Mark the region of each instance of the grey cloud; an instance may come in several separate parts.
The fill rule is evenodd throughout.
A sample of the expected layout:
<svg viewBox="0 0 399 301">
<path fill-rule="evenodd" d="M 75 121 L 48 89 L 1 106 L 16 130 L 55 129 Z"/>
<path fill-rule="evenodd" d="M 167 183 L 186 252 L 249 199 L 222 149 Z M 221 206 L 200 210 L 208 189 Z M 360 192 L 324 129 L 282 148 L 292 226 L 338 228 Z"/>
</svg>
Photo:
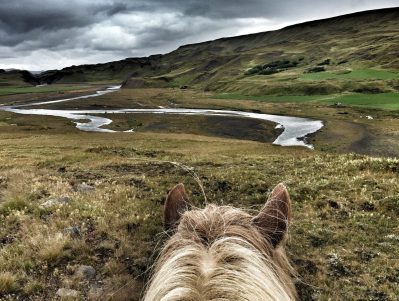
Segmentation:
<svg viewBox="0 0 399 301">
<path fill-rule="evenodd" d="M 355 10 L 359 11 L 372 8 L 393 7 L 398 5 L 398 0 L 385 0 L 377 2 L 373 0 L 341 0 L 329 1 L 307 0 L 286 0 L 282 1 L 270 0 L 167 0 L 144 0 L 142 8 L 154 10 L 169 10 L 182 12 L 185 16 L 203 16 L 208 18 L 217 19 L 248 18 L 271 18 L 284 19 L 309 15 L 315 15 L 326 11 L 330 13 L 344 13 Z M 136 3 L 141 1 L 135 1 Z"/>
<path fill-rule="evenodd" d="M 90 18 L 84 18 L 79 12 L 75 12 L 72 10 L 65 10 L 61 7 L 46 6 L 44 1 L 44 7 L 39 6 L 33 1 L 24 1 L 26 5 L 21 5 L 21 3 L 11 1 L 3 5 L 0 7 L 0 22 L 4 25 L 7 32 L 14 33 L 28 32 L 38 28 L 50 30 L 60 28 L 67 27 L 82 26 L 88 24 L 92 21 Z"/>
<path fill-rule="evenodd" d="M 83 0 L 84 1 L 72 0 L 67 1 L 59 0 L 20 0 L 16 1 L 7 1 L 0 6 L 0 21 L 5 27 L 8 32 L 27 32 L 39 28 L 45 30 L 53 30 L 63 28 L 80 27 L 100 21 L 115 14 L 128 10 L 128 3 L 107 1 L 101 0 L 97 1 Z"/>
</svg>

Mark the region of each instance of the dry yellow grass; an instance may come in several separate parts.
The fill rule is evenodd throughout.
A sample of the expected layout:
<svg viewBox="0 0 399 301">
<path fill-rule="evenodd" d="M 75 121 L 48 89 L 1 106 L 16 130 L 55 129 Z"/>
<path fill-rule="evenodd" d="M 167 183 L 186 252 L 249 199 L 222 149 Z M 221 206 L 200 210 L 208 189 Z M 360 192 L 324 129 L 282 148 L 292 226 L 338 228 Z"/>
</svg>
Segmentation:
<svg viewBox="0 0 399 301">
<path fill-rule="evenodd" d="M 202 192 L 191 171 L 195 172 L 204 188 L 208 201 L 220 204 L 229 204 L 255 211 L 263 204 L 270 189 L 277 183 L 283 181 L 289 186 L 294 208 L 294 220 L 288 245 L 289 254 L 301 278 L 297 285 L 303 299 L 321 299 L 333 296 L 335 300 L 363 298 L 394 300 L 397 293 L 398 250 L 395 246 L 399 235 L 397 224 L 399 160 L 395 159 L 366 157 L 352 154 L 342 155 L 313 152 L 299 148 L 283 148 L 261 143 L 189 135 L 135 134 L 134 139 L 124 134 L 40 134 L 38 138 L 22 133 L 17 137 L 2 132 L 0 156 L 0 237 L 2 245 L 0 252 L 0 270 L 6 272 L 3 282 L 5 287 L 21 298 L 40 300 L 53 299 L 58 288 L 64 287 L 77 290 L 86 298 L 100 292 L 102 297 L 117 300 L 138 300 L 159 246 L 165 238 L 162 229 L 162 206 L 165 192 L 177 182 L 184 182 L 191 193 L 194 204 L 201 207 L 204 203 Z M 89 281 L 76 278 L 75 271 L 81 264 L 96 267 L 96 277 Z M 41 204 L 50 198 L 70 196 L 68 204 L 41 209 Z M 84 182 L 96 187 L 92 192 L 74 192 L 72 186 Z M 189 171 L 169 162 L 177 162 L 190 167 Z M 78 233 L 70 232 L 70 227 L 77 227 Z"/>
<path fill-rule="evenodd" d="M 17 288 L 17 276 L 16 276 L 10 272 L 0 272 L 0 295 L 5 294 L 3 295 L 8 294 L 14 292 Z"/>
</svg>

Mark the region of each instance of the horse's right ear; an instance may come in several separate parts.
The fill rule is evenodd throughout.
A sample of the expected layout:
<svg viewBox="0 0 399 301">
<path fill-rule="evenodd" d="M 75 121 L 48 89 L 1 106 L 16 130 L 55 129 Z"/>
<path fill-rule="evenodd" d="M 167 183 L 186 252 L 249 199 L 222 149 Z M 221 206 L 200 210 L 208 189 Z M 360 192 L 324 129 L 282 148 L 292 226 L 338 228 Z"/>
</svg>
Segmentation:
<svg viewBox="0 0 399 301">
<path fill-rule="evenodd" d="M 280 183 L 273 190 L 270 196 L 262 210 L 261 210 L 257 216 L 253 218 L 252 222 L 257 226 L 260 231 L 271 243 L 275 248 L 281 242 L 283 241 L 287 233 L 288 228 L 291 218 L 291 203 L 289 195 L 287 190 L 284 184 Z"/>
<path fill-rule="evenodd" d="M 173 230 L 176 228 L 183 213 L 191 208 L 187 195 L 185 191 L 184 185 L 180 183 L 180 184 L 176 185 L 172 190 L 170 190 L 166 198 L 164 209 L 164 224 L 165 230 Z"/>
</svg>

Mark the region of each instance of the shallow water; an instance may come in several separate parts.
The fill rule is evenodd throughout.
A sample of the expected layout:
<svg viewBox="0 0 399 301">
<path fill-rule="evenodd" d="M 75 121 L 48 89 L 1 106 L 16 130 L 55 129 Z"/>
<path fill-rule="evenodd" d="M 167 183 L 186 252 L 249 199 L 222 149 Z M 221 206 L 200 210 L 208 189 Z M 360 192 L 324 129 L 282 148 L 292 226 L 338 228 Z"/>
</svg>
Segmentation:
<svg viewBox="0 0 399 301">
<path fill-rule="evenodd" d="M 320 130 L 323 126 L 322 121 L 305 118 L 246 112 L 242 111 L 203 109 L 167 108 L 143 109 L 127 109 L 105 110 L 61 110 L 41 109 L 25 108 L 28 107 L 63 102 L 72 100 L 89 98 L 99 96 L 119 90 L 120 86 L 114 86 L 102 91 L 98 91 L 94 94 L 89 95 L 57 100 L 16 106 L 6 106 L 0 107 L 1 110 L 22 114 L 63 117 L 74 121 L 78 129 L 89 132 L 116 132 L 112 130 L 102 128 L 102 126 L 108 125 L 112 123 L 112 119 L 94 115 L 101 114 L 127 114 L 125 113 L 138 114 L 146 113 L 159 114 L 190 115 L 224 116 L 256 119 L 270 121 L 276 123 L 276 127 L 284 129 L 283 131 L 276 139 L 273 144 L 284 146 L 304 146 L 310 148 L 314 147 L 305 141 L 305 137 Z M 125 132 L 134 132 L 132 129 Z M 87 122 L 82 121 L 87 120 Z"/>
</svg>

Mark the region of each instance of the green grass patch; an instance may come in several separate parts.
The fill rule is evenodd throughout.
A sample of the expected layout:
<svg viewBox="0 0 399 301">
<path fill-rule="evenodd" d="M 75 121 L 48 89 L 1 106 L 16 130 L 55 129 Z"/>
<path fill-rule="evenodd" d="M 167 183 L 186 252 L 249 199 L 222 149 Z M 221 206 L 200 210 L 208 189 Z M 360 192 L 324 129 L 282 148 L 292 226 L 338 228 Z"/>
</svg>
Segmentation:
<svg viewBox="0 0 399 301">
<path fill-rule="evenodd" d="M 336 79 L 340 80 L 351 79 L 355 80 L 372 79 L 388 80 L 395 79 L 399 79 L 399 73 L 382 70 L 368 69 L 363 70 L 355 70 L 347 73 L 343 72 L 328 72 L 308 73 L 301 75 L 300 78 L 302 80 L 319 81 L 321 80 Z"/>
<path fill-rule="evenodd" d="M 375 108 L 389 110 L 399 110 L 399 93 L 381 93 L 379 94 L 352 94 L 339 96 L 331 99 L 327 99 L 322 102 L 327 103 L 342 103 L 343 105 L 358 106 L 371 108 Z"/>
<path fill-rule="evenodd" d="M 390 93 L 368 94 L 352 94 L 340 95 L 336 94 L 328 95 L 290 95 L 286 96 L 270 95 L 254 96 L 230 93 L 228 94 L 220 94 L 213 97 L 217 99 L 236 100 L 250 100 L 275 103 L 295 103 L 310 102 L 331 104 L 340 103 L 344 105 L 355 106 L 388 110 L 399 110 L 399 93 Z"/>
<path fill-rule="evenodd" d="M 217 99 L 236 100 L 252 100 L 266 102 L 305 102 L 316 101 L 324 99 L 329 96 L 323 95 L 286 95 L 282 96 L 278 95 L 268 95 L 254 96 L 241 94 L 229 93 L 219 94 L 213 97 Z"/>
</svg>

